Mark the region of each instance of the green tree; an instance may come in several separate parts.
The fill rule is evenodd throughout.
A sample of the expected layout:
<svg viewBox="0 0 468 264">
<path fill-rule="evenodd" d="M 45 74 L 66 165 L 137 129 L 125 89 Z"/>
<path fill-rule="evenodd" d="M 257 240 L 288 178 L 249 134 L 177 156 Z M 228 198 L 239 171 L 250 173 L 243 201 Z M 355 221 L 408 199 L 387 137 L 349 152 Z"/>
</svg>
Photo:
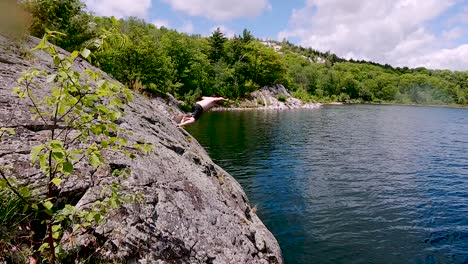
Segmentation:
<svg viewBox="0 0 468 264">
<path fill-rule="evenodd" d="M 225 58 L 225 48 L 224 46 L 227 41 L 227 39 L 224 34 L 220 29 L 219 26 L 212 34 L 209 38 L 210 49 L 209 54 L 209 59 L 213 62 L 217 62 L 222 59 Z"/>
<path fill-rule="evenodd" d="M 110 50 L 98 53 L 97 55 L 98 61 L 102 69 L 120 81 L 126 84 L 130 87 L 138 89 L 138 85 L 142 83 L 144 89 L 154 89 L 154 92 L 159 91 L 164 93 L 171 92 L 174 85 L 173 81 L 175 77 L 174 67 L 170 59 L 156 42 L 152 41 L 149 37 L 144 37 L 143 39 L 130 41 L 120 47 L 114 47 Z"/>
<path fill-rule="evenodd" d="M 161 36 L 160 43 L 166 53 L 170 58 L 175 70 L 175 78 L 174 83 L 180 83 L 180 85 L 175 92 L 177 96 L 182 96 L 187 93 L 193 92 L 198 89 L 205 94 L 210 90 L 212 73 L 212 67 L 206 54 L 208 53 L 209 46 L 208 42 L 204 39 L 189 36 L 172 31 L 168 31 Z"/>
<path fill-rule="evenodd" d="M 286 81 L 287 70 L 285 66 L 281 60 L 279 54 L 275 52 L 272 48 L 265 47 L 264 45 L 257 41 L 251 41 L 246 47 L 247 52 L 246 55 L 248 59 L 250 79 L 260 87 L 266 85 L 279 84 Z"/>
<path fill-rule="evenodd" d="M 79 0 L 26 0 L 22 2 L 26 9 L 31 13 L 33 18 L 30 29 L 32 36 L 41 37 L 45 34 L 47 30 L 61 32 L 65 34 L 65 36 L 58 36 L 57 38 L 49 40 L 53 43 L 69 51 L 79 49 L 83 43 L 89 40 L 96 35 L 91 23 L 91 16 L 84 11 L 85 4 Z"/>
</svg>

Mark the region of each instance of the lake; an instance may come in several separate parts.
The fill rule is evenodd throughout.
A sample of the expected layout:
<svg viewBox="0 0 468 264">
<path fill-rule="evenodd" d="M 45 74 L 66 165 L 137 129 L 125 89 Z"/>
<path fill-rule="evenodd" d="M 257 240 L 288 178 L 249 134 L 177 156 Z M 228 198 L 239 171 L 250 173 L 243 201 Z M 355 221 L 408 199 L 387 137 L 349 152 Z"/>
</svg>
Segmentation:
<svg viewBox="0 0 468 264">
<path fill-rule="evenodd" d="M 380 105 L 344 105 L 340 106 L 326 106 L 320 109 L 231 111 L 206 113 L 197 123 L 187 129 L 206 149 L 214 161 L 236 178 L 244 188 L 252 205 L 256 205 L 258 215 L 279 241 L 286 263 L 468 263 L 468 109 Z"/>
</svg>

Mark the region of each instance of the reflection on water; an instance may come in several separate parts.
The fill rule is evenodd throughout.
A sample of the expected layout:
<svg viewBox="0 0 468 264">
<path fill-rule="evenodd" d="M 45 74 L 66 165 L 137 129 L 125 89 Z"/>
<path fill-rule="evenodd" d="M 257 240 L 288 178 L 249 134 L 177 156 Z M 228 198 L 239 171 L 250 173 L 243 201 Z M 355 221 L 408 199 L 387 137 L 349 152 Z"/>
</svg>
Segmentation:
<svg viewBox="0 0 468 264">
<path fill-rule="evenodd" d="M 208 113 L 196 124 L 188 129 L 209 152 L 214 161 L 231 173 L 243 186 L 252 204 L 258 206 L 258 214 L 280 243 L 286 263 L 468 263 L 468 110 L 447 108 L 354 105 L 350 106 L 336 106 L 315 110 L 219 112 Z"/>
</svg>

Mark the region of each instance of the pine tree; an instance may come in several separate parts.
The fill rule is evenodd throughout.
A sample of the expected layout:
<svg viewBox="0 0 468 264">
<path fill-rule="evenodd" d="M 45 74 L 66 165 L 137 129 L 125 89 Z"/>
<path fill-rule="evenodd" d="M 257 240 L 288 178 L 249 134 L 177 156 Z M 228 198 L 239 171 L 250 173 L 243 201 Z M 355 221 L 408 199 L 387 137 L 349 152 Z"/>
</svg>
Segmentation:
<svg viewBox="0 0 468 264">
<path fill-rule="evenodd" d="M 224 46 L 227 40 L 227 39 L 224 34 L 225 33 L 222 33 L 219 27 L 212 33 L 212 34 L 209 39 L 210 47 L 211 47 L 209 55 L 209 58 L 213 63 L 218 61 L 225 57 L 225 53 Z"/>
</svg>

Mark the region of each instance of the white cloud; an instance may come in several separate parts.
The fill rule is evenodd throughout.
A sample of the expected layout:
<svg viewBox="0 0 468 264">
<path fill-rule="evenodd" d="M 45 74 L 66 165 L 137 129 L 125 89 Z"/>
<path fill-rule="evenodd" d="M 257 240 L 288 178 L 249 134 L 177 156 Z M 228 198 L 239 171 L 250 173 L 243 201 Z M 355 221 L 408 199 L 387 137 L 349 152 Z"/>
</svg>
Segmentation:
<svg viewBox="0 0 468 264">
<path fill-rule="evenodd" d="M 178 29 L 182 32 L 189 33 L 187 34 L 192 34 L 194 31 L 194 27 L 192 22 L 190 21 L 186 22 Z"/>
<path fill-rule="evenodd" d="M 134 16 L 142 18 L 146 18 L 148 12 L 151 7 L 151 0 L 84 0 L 85 4 L 87 5 L 87 9 L 101 16 L 114 16 L 117 18 L 121 18 L 129 16 Z"/>
<path fill-rule="evenodd" d="M 191 0 L 161 0 L 164 2 L 168 3 L 174 10 L 183 12 L 191 16 L 201 16 L 217 21 L 224 21 L 240 17 L 254 17 L 261 14 L 265 10 L 271 10 L 271 6 L 267 0 Z"/>
<path fill-rule="evenodd" d="M 168 28 L 169 26 L 169 21 L 167 20 L 160 19 L 156 19 L 152 21 L 152 24 L 159 28 L 162 27 Z"/>
<path fill-rule="evenodd" d="M 443 38 L 449 41 L 455 40 L 463 36 L 463 35 L 468 31 L 459 27 L 456 27 L 449 30 L 443 31 L 443 35 L 442 33 Z"/>
<path fill-rule="evenodd" d="M 415 67 L 424 65 L 432 68 L 436 66 L 455 69 L 464 65 L 468 69 L 468 63 L 463 63 L 457 58 L 447 58 L 443 63 L 441 55 L 452 56 L 459 56 L 466 51 L 466 46 L 452 47 L 454 40 L 460 37 L 463 31 L 454 27 L 443 32 L 440 37 L 428 29 L 427 24 L 438 17 L 456 4 L 460 0 L 449 0 L 445 1 L 433 0 L 398 0 L 394 1 L 380 0 L 362 0 L 358 1 L 340 0 L 308 0 L 305 7 L 297 10 L 292 11 L 289 28 L 277 34 L 279 39 L 293 37 L 299 39 L 301 45 L 324 51 L 330 51 L 344 57 L 370 60 L 382 63 L 389 63 L 396 66 L 406 66 Z M 430 61 L 431 56 L 436 56 Z"/>
<path fill-rule="evenodd" d="M 468 60 L 465 58 L 468 58 L 468 44 L 464 44 L 452 49 L 445 49 L 434 51 L 430 53 L 417 57 L 409 59 L 411 64 L 425 67 L 435 69 L 442 69 L 461 70 L 466 71 L 468 68 Z"/>
</svg>

